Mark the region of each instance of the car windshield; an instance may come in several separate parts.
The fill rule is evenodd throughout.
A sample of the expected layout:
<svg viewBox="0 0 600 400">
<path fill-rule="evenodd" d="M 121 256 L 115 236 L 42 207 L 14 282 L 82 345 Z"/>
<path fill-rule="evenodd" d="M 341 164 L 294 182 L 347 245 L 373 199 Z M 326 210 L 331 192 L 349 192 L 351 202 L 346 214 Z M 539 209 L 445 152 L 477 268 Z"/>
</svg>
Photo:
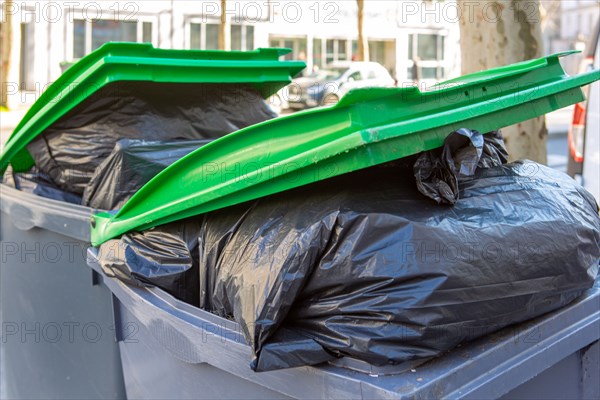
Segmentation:
<svg viewBox="0 0 600 400">
<path fill-rule="evenodd" d="M 340 77 L 348 68 L 342 68 L 328 67 L 323 69 L 316 71 L 309 75 L 310 78 L 314 78 L 315 80 L 324 81 L 334 80 Z"/>
</svg>

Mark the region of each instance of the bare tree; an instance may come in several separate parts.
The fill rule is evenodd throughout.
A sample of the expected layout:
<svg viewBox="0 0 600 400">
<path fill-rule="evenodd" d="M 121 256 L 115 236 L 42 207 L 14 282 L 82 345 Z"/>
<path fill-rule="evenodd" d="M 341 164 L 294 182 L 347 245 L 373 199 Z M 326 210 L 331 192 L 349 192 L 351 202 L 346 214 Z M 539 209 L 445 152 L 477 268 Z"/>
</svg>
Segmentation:
<svg viewBox="0 0 600 400">
<path fill-rule="evenodd" d="M 462 64 L 462 73 L 469 73 L 540 57 L 544 54 L 541 27 L 540 0 L 480 0 L 476 1 L 458 0 L 461 11 L 460 25 Z M 546 164 L 547 156 L 546 144 L 547 132 L 544 116 L 543 116 L 502 129 L 503 134 L 512 159 L 529 159 Z M 527 107 L 526 103 L 521 107 Z"/>
<path fill-rule="evenodd" d="M 230 44 L 228 47 L 229 41 L 230 27 L 227 19 L 226 10 L 226 0 L 221 0 L 221 10 L 219 30 L 218 44 L 219 50 L 230 50 Z"/>
<path fill-rule="evenodd" d="M 10 66 L 12 46 L 12 14 L 8 12 L 13 8 L 13 0 L 8 0 L 2 3 L 2 13 L 3 19 L 0 30 L 0 94 L 1 92 L 0 101 L 0 106 L 7 107 L 8 103 L 7 92 L 7 83 L 9 70 Z"/>
<path fill-rule="evenodd" d="M 364 0 L 357 0 L 358 12 L 357 10 L 358 28 L 358 48 L 357 61 L 369 61 L 369 51 L 367 38 L 364 35 L 363 29 L 364 11 Z"/>
</svg>

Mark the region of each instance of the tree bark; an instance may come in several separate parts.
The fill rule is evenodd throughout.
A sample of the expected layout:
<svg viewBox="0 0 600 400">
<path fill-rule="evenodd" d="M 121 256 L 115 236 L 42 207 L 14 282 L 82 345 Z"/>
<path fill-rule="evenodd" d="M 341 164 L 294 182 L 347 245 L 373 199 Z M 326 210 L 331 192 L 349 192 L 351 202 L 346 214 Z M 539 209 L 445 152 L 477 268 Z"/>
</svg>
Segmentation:
<svg viewBox="0 0 600 400">
<path fill-rule="evenodd" d="M 226 10 L 226 0 L 221 0 L 221 10 L 219 30 L 218 45 L 220 50 L 230 50 L 230 42 L 229 37 L 230 31 L 229 24 L 227 19 Z"/>
<path fill-rule="evenodd" d="M 359 61 L 369 61 L 369 50 L 367 38 L 364 35 L 363 29 L 364 11 L 364 0 L 357 0 L 358 12 L 357 10 L 358 28 L 358 52 L 356 60 Z"/>
<path fill-rule="evenodd" d="M 497 1 L 485 0 L 472 1 L 466 0 L 458 0 L 461 13 L 460 23 L 462 70 L 463 74 L 505 65 L 543 56 L 543 44 L 541 27 L 540 0 L 501 0 Z M 545 164 L 547 160 L 546 140 L 547 134 L 544 115 L 509 127 L 503 128 L 502 132 L 512 160 L 529 159 Z M 521 107 L 528 107 L 526 103 Z"/>
<path fill-rule="evenodd" d="M 12 0 L 7 0 L 2 5 L 2 14 L 3 20 L 2 20 L 0 36 L 0 57 L 1 61 L 0 68 L 0 106 L 6 107 L 8 106 L 7 83 L 11 60 L 12 44 L 12 14 L 7 11 L 12 10 L 13 2 Z"/>
</svg>

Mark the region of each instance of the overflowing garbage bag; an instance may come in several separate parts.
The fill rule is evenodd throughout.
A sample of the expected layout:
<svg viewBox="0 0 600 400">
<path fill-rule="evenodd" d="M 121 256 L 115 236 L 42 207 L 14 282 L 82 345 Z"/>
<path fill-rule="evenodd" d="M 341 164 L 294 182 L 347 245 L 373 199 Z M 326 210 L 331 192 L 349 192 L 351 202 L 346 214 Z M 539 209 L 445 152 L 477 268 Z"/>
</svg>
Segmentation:
<svg viewBox="0 0 600 400">
<path fill-rule="evenodd" d="M 477 168 L 487 168 L 503 164 L 508 161 L 508 154 L 499 130 L 483 135 L 479 131 L 461 128 L 447 137 L 445 141 L 445 145 L 441 148 L 422 153 L 415 162 L 413 167 L 418 188 L 421 193 L 439 203 L 455 204 L 459 196 L 458 180 L 464 178 L 473 176 Z"/>
<path fill-rule="evenodd" d="M 272 118 L 276 116 L 256 90 L 245 85 L 223 84 L 191 84 L 132 82 L 115 82 L 101 88 L 54 123 L 26 147 L 39 170 L 51 178 L 58 188 L 82 196 L 96 169 L 112 152 L 119 139 L 131 139 L 155 141 L 214 139 L 246 127 Z"/>
<path fill-rule="evenodd" d="M 199 305 L 198 252 L 198 241 L 201 223 L 195 218 L 162 226 L 158 229 L 141 232 L 133 232 L 123 236 L 120 240 L 110 240 L 103 245 L 103 270 L 108 277 L 115 277 L 129 284 L 140 286 L 150 285 L 159 287 L 177 298 L 195 306 Z"/>
<path fill-rule="evenodd" d="M 136 191 L 165 168 L 189 153 L 210 142 L 210 140 L 196 140 L 165 142 L 123 139 L 118 141 L 111 153 L 98 165 L 88 183 L 83 194 L 83 204 L 96 209 L 112 210 L 120 208 Z"/>
<path fill-rule="evenodd" d="M 253 370 L 262 371 L 315 364 L 345 355 L 379 366 L 436 356 L 458 344 L 564 306 L 594 284 L 600 256 L 600 222 L 595 199 L 568 176 L 534 162 L 524 161 L 506 164 L 506 152 L 497 133 L 485 135 L 462 129 L 449 136 L 443 149 L 420 155 L 410 163 L 402 160 L 345 175 L 142 232 L 129 233 L 100 245 L 99 259 L 105 272 L 133 284 L 156 285 L 180 298 L 219 315 L 237 321 L 254 352 Z"/>
</svg>

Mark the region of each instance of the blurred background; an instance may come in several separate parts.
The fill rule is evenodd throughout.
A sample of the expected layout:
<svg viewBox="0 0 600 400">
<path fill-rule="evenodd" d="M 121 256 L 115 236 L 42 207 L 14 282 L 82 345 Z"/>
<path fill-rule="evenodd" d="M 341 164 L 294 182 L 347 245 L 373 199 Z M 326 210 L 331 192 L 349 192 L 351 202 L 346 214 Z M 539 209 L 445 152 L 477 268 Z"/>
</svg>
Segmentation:
<svg viewBox="0 0 600 400">
<path fill-rule="evenodd" d="M 217 49 L 246 51 L 262 47 L 285 47 L 292 50 L 285 58 L 306 61 L 307 68 L 293 83 L 268 100 L 276 111 L 282 113 L 335 103 L 352 87 L 419 85 L 423 90 L 438 82 L 470 72 L 568 50 L 580 50 L 585 53 L 564 59 L 564 68 L 570 75 L 577 72 L 598 24 L 600 4 L 597 0 L 446 1 L 440 0 L 371 1 L 367 0 L 321 1 L 290 1 L 284 0 L 236 1 L 232 0 L 198 1 L 159 0 L 147 1 L 3 1 L 0 32 L 1 125 L 3 142 L 27 109 L 60 74 L 75 62 L 108 41 L 148 42 L 156 47 L 172 49 Z M 572 112 L 570 107 L 548 116 L 546 125 L 539 121 L 525 129 L 535 137 L 541 131 L 550 133 L 548 150 L 537 141 L 519 144 L 524 155 L 542 162 L 566 164 L 562 157 Z M 561 139 L 550 144 L 553 135 Z M 551 160 L 553 153 L 561 159 Z"/>
</svg>

